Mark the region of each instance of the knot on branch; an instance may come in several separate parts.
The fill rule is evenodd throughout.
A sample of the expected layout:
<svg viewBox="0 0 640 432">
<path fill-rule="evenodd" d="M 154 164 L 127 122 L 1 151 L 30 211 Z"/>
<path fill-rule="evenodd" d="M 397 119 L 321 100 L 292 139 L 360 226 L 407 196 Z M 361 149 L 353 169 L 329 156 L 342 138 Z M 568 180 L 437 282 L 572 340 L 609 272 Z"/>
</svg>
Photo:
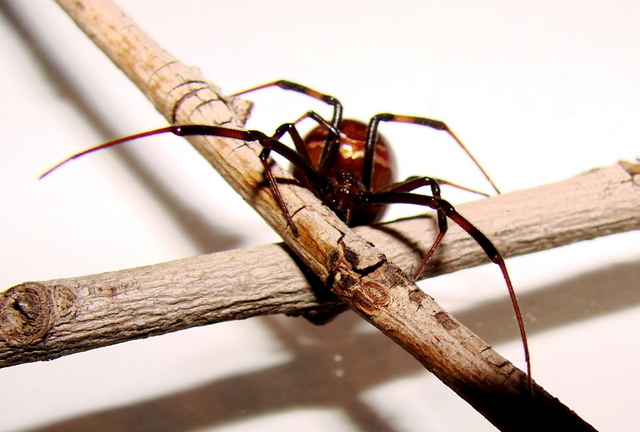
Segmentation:
<svg viewBox="0 0 640 432">
<path fill-rule="evenodd" d="M 51 288 L 37 282 L 28 282 L 10 288 L 0 296 L 0 336 L 9 346 L 20 347 L 34 344 L 40 342 L 60 319 L 70 319 L 75 313 L 75 294 L 69 289 L 60 285 L 56 285 Z"/>
<path fill-rule="evenodd" d="M 367 241 L 355 242 L 349 242 L 353 247 L 348 247 L 343 237 L 339 242 L 336 251 L 330 255 L 329 260 L 330 275 L 327 282 L 333 292 L 348 303 L 351 307 L 367 317 L 377 315 L 381 310 L 389 305 L 393 300 L 390 290 L 406 281 L 402 281 L 397 275 L 395 266 L 389 263 L 386 257 L 382 254 L 377 253 L 373 254 L 367 252 L 373 246 Z"/>
</svg>

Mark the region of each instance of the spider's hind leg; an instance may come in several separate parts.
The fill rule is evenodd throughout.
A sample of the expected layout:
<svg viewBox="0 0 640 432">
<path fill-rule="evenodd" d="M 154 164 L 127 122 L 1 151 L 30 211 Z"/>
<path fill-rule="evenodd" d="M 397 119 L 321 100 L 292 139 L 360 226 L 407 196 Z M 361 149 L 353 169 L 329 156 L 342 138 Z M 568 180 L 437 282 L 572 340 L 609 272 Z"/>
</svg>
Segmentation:
<svg viewBox="0 0 640 432">
<path fill-rule="evenodd" d="M 436 200 L 441 200 L 441 192 L 438 180 L 430 177 L 410 177 L 404 181 L 395 183 L 389 186 L 386 190 L 381 193 L 371 195 L 380 197 L 388 193 L 395 194 L 404 194 L 423 186 L 429 186 L 431 190 L 432 198 Z M 438 234 L 428 253 L 424 257 L 421 263 L 413 274 L 413 279 L 416 280 L 432 257 L 436 250 L 440 244 L 448 229 L 447 215 L 442 207 L 438 206 L 429 206 L 437 211 Z M 412 194 L 410 195 L 419 196 Z"/>
<path fill-rule="evenodd" d="M 524 352 L 527 370 L 528 388 L 532 390 L 531 364 L 527 337 L 520 307 L 503 257 L 490 240 L 476 227 L 456 210 L 453 205 L 437 196 L 430 196 L 406 192 L 401 183 L 396 191 L 373 193 L 367 197 L 367 201 L 375 203 L 404 203 L 430 207 L 438 212 L 439 233 L 433 245 L 423 260 L 418 271 L 415 275 L 416 279 L 431 257 L 444 236 L 447 228 L 447 218 L 451 219 L 471 236 L 484 251 L 491 261 L 499 266 L 507 287 L 517 321 Z M 435 188 L 438 195 L 437 181 L 434 187 L 432 184 L 432 192 Z"/>
</svg>

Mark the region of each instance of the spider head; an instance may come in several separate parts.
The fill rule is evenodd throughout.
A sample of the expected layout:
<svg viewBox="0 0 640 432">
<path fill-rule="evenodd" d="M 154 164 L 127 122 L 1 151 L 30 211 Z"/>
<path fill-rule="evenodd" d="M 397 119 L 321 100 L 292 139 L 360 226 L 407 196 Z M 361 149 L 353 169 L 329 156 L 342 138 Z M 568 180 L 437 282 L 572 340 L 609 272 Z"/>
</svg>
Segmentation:
<svg viewBox="0 0 640 432">
<path fill-rule="evenodd" d="M 363 199 L 367 193 L 361 180 L 347 172 L 338 172 L 329 177 L 329 181 L 323 191 L 321 198 L 324 204 L 333 210 L 338 216 L 342 220 L 349 226 L 356 226 L 369 224 L 377 221 L 381 217 L 383 207 L 380 205 L 374 205 L 367 203 Z"/>
</svg>

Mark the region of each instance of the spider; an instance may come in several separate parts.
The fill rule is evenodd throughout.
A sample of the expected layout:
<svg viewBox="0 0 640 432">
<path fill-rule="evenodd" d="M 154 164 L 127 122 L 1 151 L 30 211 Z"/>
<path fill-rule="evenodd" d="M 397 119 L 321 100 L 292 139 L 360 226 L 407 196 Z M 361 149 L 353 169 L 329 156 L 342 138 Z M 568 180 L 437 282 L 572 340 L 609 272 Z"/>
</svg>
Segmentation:
<svg viewBox="0 0 640 432">
<path fill-rule="evenodd" d="M 350 226 L 368 225 L 379 220 L 388 204 L 399 203 L 419 205 L 436 210 L 439 233 L 412 277 L 416 279 L 430 260 L 448 229 L 448 219 L 454 221 L 478 243 L 492 262 L 498 265 L 506 283 L 517 321 L 524 352 L 529 385 L 531 389 L 531 365 L 527 338 L 522 315 L 504 259 L 492 242 L 478 228 L 456 211 L 453 205 L 441 197 L 440 185 L 444 184 L 476 193 L 480 192 L 444 180 L 426 176 L 412 176 L 403 181 L 394 182 L 393 154 L 390 145 L 378 132 L 379 122 L 411 123 L 446 132 L 465 152 L 498 194 L 498 189 L 485 171 L 462 142 L 444 122 L 428 118 L 383 113 L 372 116 L 368 125 L 356 120 L 344 119 L 342 105 L 336 98 L 290 81 L 278 80 L 230 95 L 236 96 L 273 86 L 303 94 L 321 101 L 333 107 L 332 119 L 327 120 L 314 111 L 309 111 L 294 122 L 280 125 L 272 137 L 256 130 L 242 130 L 210 125 L 174 125 L 119 138 L 77 153 L 63 160 L 40 176 L 42 178 L 72 159 L 129 141 L 160 134 L 171 133 L 178 136 L 201 135 L 238 139 L 247 142 L 258 142 L 262 147 L 259 157 L 264 167 L 264 175 L 292 233 L 297 236 L 298 231 L 271 171 L 270 155 L 272 151 L 281 155 L 291 163 L 294 176 L 302 185 L 310 190 Z M 318 125 L 303 139 L 295 126 L 305 118 L 313 119 Z M 279 141 L 286 134 L 290 135 L 296 150 Z M 412 191 L 424 186 L 429 186 L 431 195 L 419 194 Z"/>
</svg>

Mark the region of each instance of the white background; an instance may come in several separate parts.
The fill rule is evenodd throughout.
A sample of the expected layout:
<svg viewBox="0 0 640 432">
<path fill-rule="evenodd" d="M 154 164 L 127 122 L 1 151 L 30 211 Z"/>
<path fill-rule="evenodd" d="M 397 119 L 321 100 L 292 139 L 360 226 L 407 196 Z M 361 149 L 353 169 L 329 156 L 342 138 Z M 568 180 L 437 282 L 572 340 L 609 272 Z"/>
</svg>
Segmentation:
<svg viewBox="0 0 640 432">
<path fill-rule="evenodd" d="M 148 32 L 184 62 L 198 66 L 229 93 L 280 78 L 297 81 L 342 99 L 348 116 L 365 119 L 378 112 L 406 113 L 444 119 L 462 138 L 505 192 L 563 179 L 589 169 L 640 156 L 640 6 L 631 1 L 383 1 L 324 2 L 262 1 L 120 1 L 121 6 Z M 174 138 L 148 140 L 77 160 L 39 183 L 35 177 L 64 156 L 112 138 L 165 125 L 162 118 L 50 0 L 0 1 L 1 116 L 0 139 L 0 290 L 25 281 L 67 277 L 150 264 L 202 253 L 276 241 L 277 237 L 220 179 L 186 143 Z M 217 431 L 307 430 L 358 431 L 482 431 L 494 428 L 406 354 L 348 312 L 326 327 L 314 327 L 301 319 L 275 317 L 220 324 L 74 355 L 46 363 L 22 365 L 0 371 L 0 430 L 58 430 Z M 528 322 L 535 380 L 600 430 L 638 430 L 640 391 L 636 370 L 640 341 L 636 330 L 640 325 L 640 235 L 631 232 L 508 261 Z M 485 266 L 423 283 L 422 287 L 507 357 L 523 368 L 522 351 L 503 282 L 495 266 Z M 384 126 L 386 134 L 396 145 L 402 176 L 425 173 L 485 189 L 487 185 L 446 137 L 414 126 Z M 257 105 L 249 126 L 267 132 L 319 104 L 291 93 L 273 89 L 250 95 Z"/>
</svg>

